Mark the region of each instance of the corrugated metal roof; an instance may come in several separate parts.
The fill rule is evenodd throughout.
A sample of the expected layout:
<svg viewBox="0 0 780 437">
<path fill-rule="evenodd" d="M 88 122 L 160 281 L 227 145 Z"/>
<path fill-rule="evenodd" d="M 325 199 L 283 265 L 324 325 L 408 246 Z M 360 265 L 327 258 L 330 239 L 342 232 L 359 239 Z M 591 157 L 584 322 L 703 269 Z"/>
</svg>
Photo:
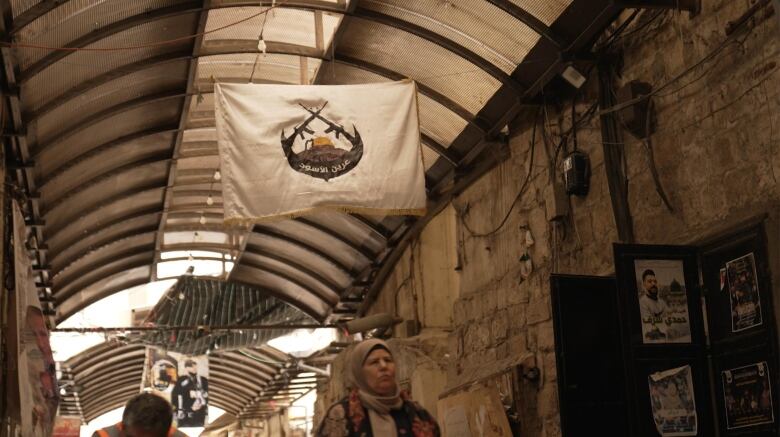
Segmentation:
<svg viewBox="0 0 780 437">
<path fill-rule="evenodd" d="M 199 355 L 218 350 L 227 351 L 263 345 L 270 339 L 284 335 L 290 331 L 283 329 L 231 331 L 210 333 L 210 327 L 261 324 L 290 324 L 313 323 L 311 316 L 282 299 L 275 291 L 217 279 L 184 275 L 179 279 L 163 296 L 144 321 L 144 326 L 154 326 L 164 330 L 145 334 L 140 340 L 146 344 L 160 346 L 172 351 L 190 355 Z M 202 326 L 202 332 L 174 330 L 170 328 Z"/>
<path fill-rule="evenodd" d="M 190 256 L 219 264 L 218 278 L 265 290 L 319 320 L 347 318 L 364 311 L 410 240 L 430 218 L 381 217 L 328 213 L 246 229 L 222 225 L 221 183 L 218 179 L 212 93 L 215 80 L 231 82 L 349 84 L 412 78 L 418 83 L 422 141 L 432 215 L 441 209 L 462 177 L 474 177 L 474 162 L 500 156 L 486 146 L 500 129 L 564 67 L 564 57 L 585 51 L 598 33 L 620 10 L 608 0 L 493 0 L 477 3 L 464 0 L 433 1 L 369 0 L 188 1 L 184 0 L 68 0 L 56 1 L 10 0 L 3 13 L 13 43 L 3 46 L 5 89 L 10 90 L 11 123 L 5 128 L 20 135 L 7 140 L 16 160 L 30 165 L 16 172 L 17 182 L 31 194 L 24 208 L 33 225 L 32 242 L 41 290 L 51 290 L 55 322 L 61 322 L 97 300 L 186 266 Z M 83 417 L 89 418 L 120 404 L 138 386 L 119 384 L 83 399 Z M 218 388 L 214 397 L 233 413 L 267 411 L 267 406 Z M 108 348 L 89 351 L 97 357 L 108 356 Z M 267 53 L 257 51 L 261 32 Z M 137 365 L 128 357 L 127 370 Z"/>
</svg>

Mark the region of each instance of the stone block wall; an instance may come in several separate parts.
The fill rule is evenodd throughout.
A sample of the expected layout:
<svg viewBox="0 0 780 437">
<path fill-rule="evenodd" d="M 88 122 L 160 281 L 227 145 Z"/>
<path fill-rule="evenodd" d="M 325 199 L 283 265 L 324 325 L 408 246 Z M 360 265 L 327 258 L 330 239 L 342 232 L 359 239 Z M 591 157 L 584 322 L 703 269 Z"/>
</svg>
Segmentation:
<svg viewBox="0 0 780 437">
<path fill-rule="evenodd" d="M 427 227 L 416 244 L 402 257 L 371 311 L 388 311 L 420 321 L 424 333 L 430 329 L 437 346 L 402 362 L 412 370 L 432 360 L 445 374 L 443 391 L 464 384 L 531 357 L 542 370 L 541 382 L 525 395 L 521 422 L 524 436 L 560 437 L 560 426 L 549 274 L 608 275 L 614 273 L 612 245 L 618 238 L 606 176 L 599 117 L 591 119 L 577 130 L 577 147 L 589 155 L 591 166 L 590 194 L 569 198 L 567 215 L 563 221 L 549 221 L 554 182 L 561 183 L 561 156 L 572 149 L 571 139 L 563 142 L 561 134 L 569 130 L 571 101 L 549 101 L 536 120 L 528 116 L 510 125 L 511 157 L 474 184 L 453 202 L 451 207 Z M 649 83 L 659 92 L 654 96 L 656 132 L 650 138 L 659 178 L 674 210 L 669 212 L 655 189 L 646 144 L 624 131 L 625 166 L 635 240 L 639 243 L 686 244 L 696 242 L 719 230 L 776 208 L 780 199 L 780 143 L 780 55 L 780 20 L 771 5 L 761 9 L 744 27 L 728 38 L 725 29 L 755 2 L 748 0 L 703 0 L 701 14 L 690 19 L 687 13 L 646 11 L 628 28 L 629 35 L 615 42 L 612 49 L 622 54 L 622 66 L 615 80 L 615 89 L 634 79 Z M 578 114 L 584 113 L 597 100 L 597 79 L 593 73 L 576 106 Z M 436 378 L 410 377 L 413 392 L 427 393 L 440 388 L 418 386 Z M 709 62 L 698 62 L 719 50 Z"/>
</svg>

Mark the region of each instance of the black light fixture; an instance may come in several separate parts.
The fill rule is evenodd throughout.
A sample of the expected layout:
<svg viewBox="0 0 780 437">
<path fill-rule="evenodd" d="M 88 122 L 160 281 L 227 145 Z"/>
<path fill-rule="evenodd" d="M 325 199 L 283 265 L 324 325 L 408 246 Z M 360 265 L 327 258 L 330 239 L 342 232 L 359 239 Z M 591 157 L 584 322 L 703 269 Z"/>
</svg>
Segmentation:
<svg viewBox="0 0 780 437">
<path fill-rule="evenodd" d="M 576 94 L 572 101 L 571 112 L 571 119 L 572 125 L 571 132 L 571 136 L 573 144 L 573 151 L 566 156 L 563 161 L 563 172 L 565 192 L 569 195 L 586 196 L 589 190 L 590 170 L 590 163 L 588 155 L 578 149 L 577 140 L 577 124 L 576 103 L 577 99 Z"/>
<path fill-rule="evenodd" d="M 563 164 L 564 172 L 563 172 L 566 194 L 573 195 L 584 196 L 588 194 L 589 189 L 590 169 L 590 164 L 588 155 L 581 151 L 575 150 L 564 158 Z"/>
</svg>

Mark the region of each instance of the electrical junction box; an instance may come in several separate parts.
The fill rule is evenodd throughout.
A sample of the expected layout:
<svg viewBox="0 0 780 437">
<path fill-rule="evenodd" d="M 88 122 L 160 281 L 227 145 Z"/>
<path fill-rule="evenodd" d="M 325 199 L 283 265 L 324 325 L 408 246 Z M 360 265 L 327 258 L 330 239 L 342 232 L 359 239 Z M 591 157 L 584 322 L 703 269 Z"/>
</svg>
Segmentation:
<svg viewBox="0 0 780 437">
<path fill-rule="evenodd" d="M 582 152 L 575 150 L 564 158 L 563 165 L 564 186 L 567 194 L 571 195 L 586 196 L 589 190 L 590 168 L 590 164 L 588 155 Z"/>
</svg>

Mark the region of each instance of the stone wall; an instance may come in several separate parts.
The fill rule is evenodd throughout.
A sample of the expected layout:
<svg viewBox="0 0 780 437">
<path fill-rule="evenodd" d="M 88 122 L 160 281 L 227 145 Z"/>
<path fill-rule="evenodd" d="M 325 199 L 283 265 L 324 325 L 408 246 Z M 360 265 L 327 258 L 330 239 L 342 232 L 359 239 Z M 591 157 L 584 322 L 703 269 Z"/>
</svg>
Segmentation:
<svg viewBox="0 0 780 437">
<path fill-rule="evenodd" d="M 432 220 L 416 241 L 404 252 L 369 311 L 369 315 L 383 312 L 395 314 L 404 319 L 405 323 L 394 327 L 393 338 L 389 342 L 398 364 L 397 378 L 414 399 L 435 415 L 438 395 L 445 387 L 449 365 L 448 334 L 453 322 L 452 306 L 459 295 L 458 259 L 456 241 L 456 216 L 454 210 L 450 207 Z M 331 378 L 326 387 L 320 387 L 316 404 L 315 423 L 323 416 L 327 407 L 346 395 L 345 354 L 341 354 L 331 366 Z"/>
<path fill-rule="evenodd" d="M 569 130 L 571 101 L 548 102 L 536 121 L 525 118 L 510 125 L 511 157 L 464 192 L 445 213 L 432 222 L 399 262 L 371 311 L 389 311 L 420 322 L 423 335 L 401 340 L 427 352 L 400 359 L 411 374 L 427 365 L 446 373 L 441 383 L 427 376 L 407 377 L 414 391 L 430 398 L 430 393 L 459 386 L 530 358 L 543 370 L 541 380 L 525 398 L 520 420 L 524 436 L 560 436 L 560 427 L 549 277 L 552 272 L 602 276 L 614 273 L 611 244 L 618 239 L 606 177 L 599 117 L 594 117 L 577 131 L 577 146 L 590 156 L 592 177 L 588 196 L 570 198 L 565 219 L 550 222 L 554 182 L 561 182 L 561 156 L 573 147 L 571 140 L 562 142 L 561 133 Z M 674 211 L 668 210 L 655 190 L 646 145 L 627 133 L 623 133 L 630 207 L 636 243 L 682 244 L 696 242 L 718 230 L 776 208 L 779 199 L 780 155 L 777 150 L 780 136 L 780 75 L 778 71 L 778 19 L 769 5 L 758 12 L 753 19 L 727 42 L 725 28 L 753 4 L 747 0 L 703 0 L 701 13 L 692 19 L 685 13 L 646 11 L 628 29 L 628 36 L 615 42 L 613 49 L 622 53 L 622 67 L 615 81 L 615 89 L 632 80 L 641 80 L 661 89 L 653 99 L 656 110 L 656 132 L 651 139 L 658 175 Z M 597 100 L 597 79 L 593 73 L 576 106 L 581 115 Z M 723 45 L 721 53 L 674 81 L 680 74 Z M 425 399 L 426 407 L 435 411 L 434 400 Z M 324 403 L 334 389 L 322 391 Z M 417 341 L 437 345 L 421 349 Z"/>
</svg>

